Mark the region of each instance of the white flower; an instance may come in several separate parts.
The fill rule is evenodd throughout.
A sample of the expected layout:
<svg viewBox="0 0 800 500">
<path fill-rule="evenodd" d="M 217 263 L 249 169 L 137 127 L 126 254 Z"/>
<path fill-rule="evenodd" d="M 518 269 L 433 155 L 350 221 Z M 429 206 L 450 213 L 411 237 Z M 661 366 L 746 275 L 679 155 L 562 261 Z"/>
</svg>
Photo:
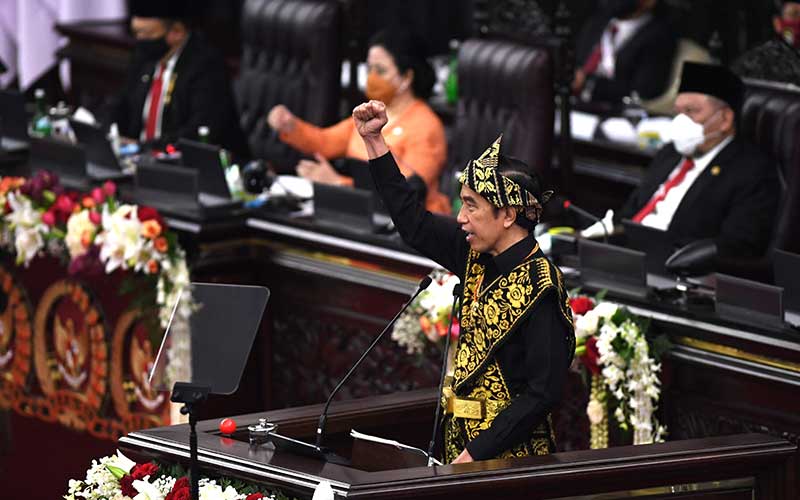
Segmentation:
<svg viewBox="0 0 800 500">
<path fill-rule="evenodd" d="M 109 461 L 111 464 L 121 469 L 127 473 L 130 473 L 131 469 L 136 465 L 136 462 L 130 459 L 123 454 L 117 449 L 116 455 L 112 457 Z"/>
<path fill-rule="evenodd" d="M 586 412 L 591 424 L 597 424 L 601 423 L 605 415 L 605 409 L 604 405 L 595 399 L 593 399 L 588 403 Z"/>
<path fill-rule="evenodd" d="M 13 193 L 8 193 L 8 203 L 14 211 L 4 217 L 14 231 L 14 245 L 18 263 L 23 263 L 27 267 L 30 262 L 44 246 L 44 240 L 42 234 L 47 228 L 41 221 L 41 215 L 32 205 L 30 200 L 23 196 L 18 196 Z"/>
<path fill-rule="evenodd" d="M 42 235 L 38 229 L 34 228 L 30 228 L 18 227 L 16 231 L 15 242 L 15 248 L 17 255 L 17 261 L 24 263 L 26 268 L 30 262 L 44 246 L 44 241 Z"/>
<path fill-rule="evenodd" d="M 136 266 L 137 262 L 136 258 L 141 256 L 141 246 L 145 243 L 141 235 L 141 224 L 138 219 L 136 206 L 122 205 L 111 215 L 105 207 L 103 212 L 102 221 L 103 230 L 97 237 L 95 242 L 100 245 L 100 260 L 106 263 L 106 273 L 110 273 L 119 268 L 126 269 Z"/>
<path fill-rule="evenodd" d="M 67 222 L 67 232 L 65 240 L 71 258 L 76 258 L 86 253 L 87 249 L 82 243 L 83 235 L 87 233 L 94 234 L 96 227 L 90 219 L 88 210 L 84 210 L 70 216 Z"/>
<path fill-rule="evenodd" d="M 601 302 L 597 304 L 593 310 L 599 317 L 605 320 L 609 320 L 617 311 L 619 307 L 618 305 L 610 302 Z"/>
<path fill-rule="evenodd" d="M 575 321 L 575 331 L 576 339 L 582 339 L 588 337 L 594 336 L 597 332 L 598 325 L 600 317 L 595 310 L 591 310 L 582 315 L 577 317 Z"/>
<path fill-rule="evenodd" d="M 146 480 L 135 480 L 132 484 L 138 493 L 132 500 L 163 500 L 164 496 L 156 485 L 147 481 Z"/>
</svg>

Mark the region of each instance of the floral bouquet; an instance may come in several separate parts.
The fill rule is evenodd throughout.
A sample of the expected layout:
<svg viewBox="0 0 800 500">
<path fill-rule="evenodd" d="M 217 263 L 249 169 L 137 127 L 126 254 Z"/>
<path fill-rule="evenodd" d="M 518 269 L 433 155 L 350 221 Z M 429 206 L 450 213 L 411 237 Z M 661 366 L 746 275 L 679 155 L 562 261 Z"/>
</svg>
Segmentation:
<svg viewBox="0 0 800 500">
<path fill-rule="evenodd" d="M 69 480 L 68 492 L 62 497 L 67 500 L 190 500 L 190 487 L 189 478 L 180 467 L 163 467 L 153 462 L 138 464 L 117 451 L 116 455 L 108 456 L 97 460 L 93 460 L 84 480 Z M 216 480 L 205 478 L 199 478 L 199 498 L 205 500 L 290 500 L 284 494 L 276 492 L 269 494 L 262 493 L 256 486 L 223 478 Z"/>
<path fill-rule="evenodd" d="M 663 441 L 667 429 L 658 420 L 654 413 L 660 397 L 660 381 L 658 375 L 661 368 L 657 360 L 669 344 L 660 336 L 652 346 L 646 336 L 649 323 L 634 315 L 626 308 L 599 298 L 595 301 L 586 295 L 573 295 L 570 301 L 574 317 L 576 340 L 576 357 L 591 377 L 591 389 L 587 412 L 591 426 L 591 448 L 608 447 L 608 413 L 609 403 L 613 403 L 615 420 L 623 431 L 633 430 L 633 444 L 644 444 Z"/>
<path fill-rule="evenodd" d="M 17 264 L 27 267 L 36 255 L 48 254 L 64 260 L 70 273 L 109 274 L 118 269 L 142 273 L 154 280 L 155 295 L 149 302 L 158 306 L 160 323 L 163 328 L 169 322 L 170 306 L 178 299 L 177 294 L 190 283 L 184 252 L 178 247 L 176 234 L 168 232 L 163 218 L 152 208 L 120 203 L 116 197 L 116 185 L 110 181 L 86 194 L 68 191 L 61 186 L 56 175 L 46 171 L 40 171 L 31 178 L 5 177 L 0 179 L 0 246 L 15 254 Z"/>
<path fill-rule="evenodd" d="M 420 293 L 396 322 L 391 337 L 410 354 L 422 354 L 428 344 L 432 343 L 443 348 L 448 329 L 453 301 L 453 290 L 459 279 L 452 274 L 439 269 L 431 273 L 432 282 L 427 289 Z M 452 319 L 451 338 L 456 340 L 460 332 L 457 318 Z"/>
</svg>

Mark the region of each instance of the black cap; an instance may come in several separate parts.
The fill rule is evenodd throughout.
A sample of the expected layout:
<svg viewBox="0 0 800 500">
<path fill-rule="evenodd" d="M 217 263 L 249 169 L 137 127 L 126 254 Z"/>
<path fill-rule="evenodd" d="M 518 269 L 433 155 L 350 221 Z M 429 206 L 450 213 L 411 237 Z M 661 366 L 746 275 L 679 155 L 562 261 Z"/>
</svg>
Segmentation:
<svg viewBox="0 0 800 500">
<path fill-rule="evenodd" d="M 741 79 L 726 67 L 718 65 L 705 64 L 686 61 L 683 66 L 681 81 L 678 93 L 690 92 L 703 94 L 715 97 L 726 103 L 738 114 L 742 105 L 744 97 L 744 85 Z"/>
<path fill-rule="evenodd" d="M 189 0 L 129 0 L 130 15 L 138 17 L 169 19 L 182 19 L 192 17 L 193 12 L 197 9 L 192 9 Z"/>
</svg>

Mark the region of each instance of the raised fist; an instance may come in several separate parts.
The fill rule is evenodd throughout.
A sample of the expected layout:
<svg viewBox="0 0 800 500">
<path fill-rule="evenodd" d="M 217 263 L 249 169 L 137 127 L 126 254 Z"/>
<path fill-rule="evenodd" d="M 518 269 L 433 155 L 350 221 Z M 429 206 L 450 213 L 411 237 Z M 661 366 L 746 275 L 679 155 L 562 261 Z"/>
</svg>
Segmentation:
<svg viewBox="0 0 800 500">
<path fill-rule="evenodd" d="M 270 127 L 275 130 L 282 133 L 287 133 L 292 131 L 295 125 L 295 117 L 287 107 L 283 105 L 275 105 L 270 111 L 267 117 L 267 121 Z"/>
<path fill-rule="evenodd" d="M 364 138 L 380 135 L 382 129 L 386 124 L 388 120 L 385 104 L 380 101 L 372 100 L 356 107 L 353 111 L 353 119 L 358 133 Z"/>
</svg>

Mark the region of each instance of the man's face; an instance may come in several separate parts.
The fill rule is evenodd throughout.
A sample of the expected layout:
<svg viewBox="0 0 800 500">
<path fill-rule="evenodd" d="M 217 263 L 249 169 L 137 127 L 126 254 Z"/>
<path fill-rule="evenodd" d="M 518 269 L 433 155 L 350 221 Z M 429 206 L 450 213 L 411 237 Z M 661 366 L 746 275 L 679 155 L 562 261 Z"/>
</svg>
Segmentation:
<svg viewBox="0 0 800 500">
<path fill-rule="evenodd" d="M 134 36 L 138 40 L 154 40 L 166 36 L 168 31 L 166 23 L 162 19 L 156 18 L 147 18 L 134 16 L 131 20 L 131 30 Z"/>
<path fill-rule="evenodd" d="M 796 21 L 800 20 L 800 2 L 786 2 L 783 7 L 782 12 L 782 19 L 786 21 Z"/>
<path fill-rule="evenodd" d="M 460 195 L 462 206 L 457 216 L 457 221 L 461 225 L 461 229 L 467 233 L 467 241 L 472 249 L 481 253 L 497 254 L 496 249 L 501 238 L 508 226 L 505 209 L 498 210 L 486 199 L 466 185 L 462 185 Z"/>
<path fill-rule="evenodd" d="M 721 139 L 723 135 L 731 131 L 733 127 L 733 113 L 731 109 L 705 94 L 688 92 L 678 94 L 675 104 L 675 114 L 685 114 L 695 122 L 704 126 L 704 132 L 708 139 L 697 148 L 701 152 L 705 152 L 713 148 Z"/>
</svg>

